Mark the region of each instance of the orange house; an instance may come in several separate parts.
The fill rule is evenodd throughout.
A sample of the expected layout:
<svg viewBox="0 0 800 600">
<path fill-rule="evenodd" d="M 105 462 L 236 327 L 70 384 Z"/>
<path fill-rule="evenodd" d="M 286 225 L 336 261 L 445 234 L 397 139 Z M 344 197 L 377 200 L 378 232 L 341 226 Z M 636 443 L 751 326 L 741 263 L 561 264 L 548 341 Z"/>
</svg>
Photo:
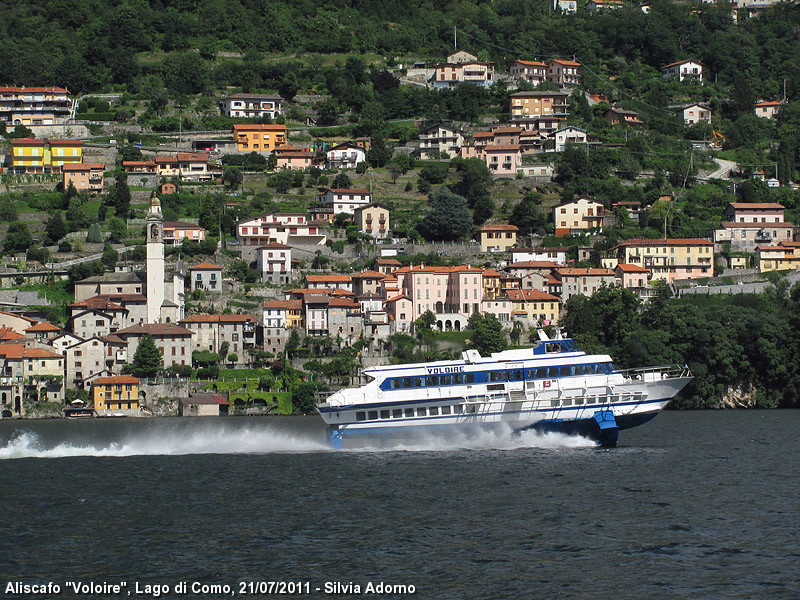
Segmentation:
<svg viewBox="0 0 800 600">
<path fill-rule="evenodd" d="M 233 127 L 233 136 L 236 143 L 238 151 L 247 153 L 252 151 L 259 152 L 271 152 L 276 148 L 286 144 L 287 136 L 287 129 L 286 125 L 276 124 L 235 124 Z"/>
</svg>

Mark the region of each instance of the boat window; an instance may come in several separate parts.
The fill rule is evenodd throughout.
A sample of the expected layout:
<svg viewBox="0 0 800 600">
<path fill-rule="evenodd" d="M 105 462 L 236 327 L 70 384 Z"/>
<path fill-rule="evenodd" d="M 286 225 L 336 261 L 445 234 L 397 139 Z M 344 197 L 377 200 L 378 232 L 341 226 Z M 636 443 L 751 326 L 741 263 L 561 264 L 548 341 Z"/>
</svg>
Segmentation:
<svg viewBox="0 0 800 600">
<path fill-rule="evenodd" d="M 558 407 L 559 403 L 559 400 L 557 399 L 551 399 L 550 401 L 550 405 L 552 408 L 557 407 Z"/>
<path fill-rule="evenodd" d="M 388 410 L 381 410 L 380 413 L 380 418 L 383 419 L 389 419 L 390 417 L 390 411 Z"/>
<path fill-rule="evenodd" d="M 401 379 L 396 378 L 391 380 L 391 388 L 393 389 L 397 389 L 402 388 L 402 379 Z"/>
<path fill-rule="evenodd" d="M 450 385 L 450 375 L 444 375 L 439 377 L 439 385 L 443 386 Z"/>
<path fill-rule="evenodd" d="M 413 379 L 411 378 L 404 378 L 403 381 L 403 388 L 408 388 L 412 387 L 413 383 Z"/>
<path fill-rule="evenodd" d="M 426 416 L 426 408 L 422 407 L 423 408 L 417 408 L 417 416 Z"/>
<path fill-rule="evenodd" d="M 371 420 L 376 420 L 378 417 L 378 411 L 368 411 L 368 419 Z"/>
<path fill-rule="evenodd" d="M 470 414 L 474 414 L 477 410 L 477 406 L 473 404 L 471 404 L 466 406 L 466 413 Z"/>
<path fill-rule="evenodd" d="M 461 374 L 454 374 L 452 377 L 452 383 L 455 384 L 459 384 L 463 383 L 463 375 Z"/>
<path fill-rule="evenodd" d="M 362 421 L 366 420 L 366 413 L 363 411 L 358 411 L 356 414 L 356 420 L 358 421 Z"/>
<path fill-rule="evenodd" d="M 473 373 L 468 373 L 464 375 L 465 383 L 470 384 L 474 383 L 475 379 L 475 377 Z"/>
<path fill-rule="evenodd" d="M 423 381 L 421 377 L 415 377 L 414 380 L 414 387 L 422 387 L 423 385 Z"/>
<path fill-rule="evenodd" d="M 403 411 L 401 410 L 403 409 L 393 409 L 392 414 L 392 418 L 402 418 Z"/>
<path fill-rule="evenodd" d="M 570 376 L 571 372 L 571 367 L 567 366 L 562 366 L 561 368 L 560 366 L 559 374 L 561 377 L 565 377 Z"/>
<path fill-rule="evenodd" d="M 437 386 L 439 383 L 439 377 L 437 376 L 428 376 L 427 379 L 427 386 Z"/>
<path fill-rule="evenodd" d="M 523 380 L 524 378 L 524 374 L 523 370 L 519 369 L 518 370 L 510 371 L 509 374 L 509 380 Z"/>
<path fill-rule="evenodd" d="M 412 408 L 406 408 L 405 411 L 405 416 L 408 417 L 413 417 L 414 415 L 414 409 Z"/>
<path fill-rule="evenodd" d="M 611 363 L 603 363 L 599 366 L 602 368 L 602 372 L 606 374 L 610 374 L 613 371 Z"/>
<path fill-rule="evenodd" d="M 569 340 L 565 342 L 564 343 L 568 351 L 575 351 L 575 352 L 579 351 L 579 348 L 576 342 L 572 340 Z"/>
<path fill-rule="evenodd" d="M 536 376 L 534 376 L 538 379 L 542 379 L 546 378 L 547 374 L 547 370 L 544 368 L 537 368 L 536 371 Z"/>
<path fill-rule="evenodd" d="M 569 398 L 564 398 L 563 401 L 563 406 L 569 406 L 572 404 L 572 400 Z"/>
<path fill-rule="evenodd" d="M 439 408 L 437 407 L 431 407 L 430 410 L 430 415 L 433 416 L 438 416 L 439 412 Z"/>
<path fill-rule="evenodd" d="M 558 343 L 549 343 L 545 345 L 546 354 L 547 353 L 559 353 L 561 350 L 561 345 Z"/>
<path fill-rule="evenodd" d="M 583 365 L 574 365 L 572 368 L 572 374 L 575 375 L 583 375 Z"/>
<path fill-rule="evenodd" d="M 501 381 L 505 381 L 506 379 L 506 373 L 504 372 L 495 371 L 489 373 L 489 381 L 494 382 Z"/>
<path fill-rule="evenodd" d="M 454 405 L 454 413 L 457 414 L 463 414 L 463 405 L 458 404 L 460 405 Z"/>
<path fill-rule="evenodd" d="M 443 406 L 442 405 L 441 410 L 442 415 L 447 415 L 451 414 L 451 407 L 449 406 Z"/>
<path fill-rule="evenodd" d="M 558 367 L 549 367 L 547 370 L 547 377 L 550 378 L 554 378 L 558 377 L 558 371 L 559 371 Z"/>
<path fill-rule="evenodd" d="M 619 402 L 620 398 L 619 395 L 614 395 L 610 397 L 611 402 L 614 403 Z"/>
</svg>

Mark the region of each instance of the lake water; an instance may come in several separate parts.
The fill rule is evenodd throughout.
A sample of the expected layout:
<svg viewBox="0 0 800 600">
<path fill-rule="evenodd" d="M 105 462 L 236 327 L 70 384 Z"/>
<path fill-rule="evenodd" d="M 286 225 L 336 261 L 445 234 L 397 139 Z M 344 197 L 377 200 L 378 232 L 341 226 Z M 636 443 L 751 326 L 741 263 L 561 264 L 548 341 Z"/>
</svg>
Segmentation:
<svg viewBox="0 0 800 600">
<path fill-rule="evenodd" d="M 368 583 L 414 586 L 414 597 L 466 599 L 583 598 L 800 598 L 800 479 L 798 475 L 800 411 L 667 412 L 642 427 L 621 432 L 619 448 L 599 449 L 579 438 L 529 433 L 516 437 L 489 435 L 475 439 L 423 440 L 413 447 L 328 451 L 318 418 L 132 419 L 79 421 L 0 421 L 0 598 L 148 598 L 169 586 L 163 597 L 208 598 L 237 596 L 270 597 L 261 582 L 302 582 L 303 597 L 389 597 L 363 594 Z M 8 583 L 60 585 L 60 594 L 8 594 Z M 65 583 L 124 584 L 118 592 L 76 593 Z M 349 594 L 351 581 L 363 593 Z M 226 584 L 233 594 L 217 593 Z"/>
</svg>

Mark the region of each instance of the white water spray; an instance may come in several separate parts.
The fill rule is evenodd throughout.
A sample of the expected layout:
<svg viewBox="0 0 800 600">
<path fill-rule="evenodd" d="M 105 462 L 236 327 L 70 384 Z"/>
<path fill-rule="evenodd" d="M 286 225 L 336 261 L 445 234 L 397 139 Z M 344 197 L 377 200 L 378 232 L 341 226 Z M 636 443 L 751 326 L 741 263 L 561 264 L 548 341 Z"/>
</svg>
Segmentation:
<svg viewBox="0 0 800 600">
<path fill-rule="evenodd" d="M 85 441 L 85 431 L 81 441 L 66 439 L 48 443 L 33 431 L 25 430 L 19 431 L 0 448 L 0 460 L 27 458 L 114 457 L 145 456 L 172 456 L 202 454 L 255 454 L 332 452 L 329 446 L 319 439 L 278 427 L 231 427 L 221 424 L 187 428 L 171 428 L 155 427 L 124 433 L 118 441 L 108 442 Z M 470 450 L 512 450 L 528 448 L 556 449 L 594 447 L 597 443 L 585 438 L 555 433 L 539 433 L 532 430 L 515 435 L 510 428 L 488 431 L 481 431 L 471 434 L 423 435 L 404 440 L 390 440 L 387 446 L 376 440 L 365 441 L 358 448 L 346 449 L 337 452 L 449 451 Z"/>
</svg>

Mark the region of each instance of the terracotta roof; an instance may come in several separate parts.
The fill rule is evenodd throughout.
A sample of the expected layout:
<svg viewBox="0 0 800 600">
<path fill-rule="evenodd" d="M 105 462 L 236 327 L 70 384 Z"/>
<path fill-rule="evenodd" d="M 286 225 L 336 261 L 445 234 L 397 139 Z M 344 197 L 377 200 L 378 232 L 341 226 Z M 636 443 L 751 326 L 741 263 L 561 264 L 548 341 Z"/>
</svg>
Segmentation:
<svg viewBox="0 0 800 600">
<path fill-rule="evenodd" d="M 537 61 L 534 61 L 517 59 L 515 62 L 516 62 L 527 65 L 536 66 L 545 66 L 545 63 Z"/>
<path fill-rule="evenodd" d="M 5 344 L 0 344 L 0 355 L 4 356 L 8 359 L 21 359 L 25 348 L 23 344 L 9 343 Z"/>
<path fill-rule="evenodd" d="M 180 399 L 180 402 L 185 405 L 229 405 L 229 401 L 224 396 L 208 393 L 202 394 L 194 394 L 187 398 Z"/>
<path fill-rule="evenodd" d="M 122 163 L 123 167 L 128 166 L 156 166 L 155 161 L 123 161 Z"/>
<path fill-rule="evenodd" d="M 39 87 L 21 86 L 4 86 L 0 88 L 0 93 L 5 92 L 39 92 L 62 93 L 69 93 L 68 89 L 54 86 Z"/>
<path fill-rule="evenodd" d="M 506 291 L 510 299 L 514 301 L 561 301 L 558 297 L 539 290 L 529 289 L 512 289 Z"/>
<path fill-rule="evenodd" d="M 391 266 L 399 266 L 401 265 L 400 261 L 399 261 L 395 259 L 386 258 L 376 259 L 376 264 L 380 265 Z"/>
<path fill-rule="evenodd" d="M 521 133 L 524 131 L 522 128 L 510 126 L 501 126 L 494 129 L 494 134 L 515 133 Z"/>
<path fill-rule="evenodd" d="M 521 269 L 543 269 L 556 268 L 560 266 L 558 264 L 551 261 L 521 261 L 507 265 L 506 269 L 518 268 Z"/>
<path fill-rule="evenodd" d="M 357 302 L 349 298 L 339 297 L 331 297 L 329 300 L 329 306 L 347 307 L 354 308 L 360 308 L 360 304 Z"/>
<path fill-rule="evenodd" d="M 604 268 L 560 268 L 556 271 L 563 276 L 612 276 L 615 274 L 610 269 Z"/>
<path fill-rule="evenodd" d="M 473 138 L 493 138 L 495 134 L 493 133 L 495 132 L 482 131 L 478 131 L 473 134 Z"/>
<path fill-rule="evenodd" d="M 482 275 L 484 276 L 482 277 L 501 277 L 502 275 L 498 272 L 494 270 L 490 269 L 488 269 L 483 271 Z"/>
<path fill-rule="evenodd" d="M 105 164 L 101 163 L 79 163 L 77 164 L 64 164 L 62 167 L 62 172 L 79 172 L 95 170 L 105 170 Z"/>
<path fill-rule="evenodd" d="M 407 295 L 403 294 L 387 299 L 384 303 L 386 303 L 395 302 L 402 299 L 410 300 Z"/>
<path fill-rule="evenodd" d="M 310 274 L 305 277 L 307 282 L 328 283 L 338 283 L 345 282 L 349 283 L 352 281 L 352 277 L 349 275 L 318 275 Z"/>
<path fill-rule="evenodd" d="M 222 267 L 208 262 L 203 262 L 188 268 L 188 270 L 222 270 Z"/>
<path fill-rule="evenodd" d="M 341 194 L 365 194 L 369 195 L 370 193 L 368 189 L 348 189 L 330 188 L 328 191 Z"/>
<path fill-rule="evenodd" d="M 782 106 L 784 103 L 780 101 L 765 101 L 761 102 L 758 102 L 753 105 L 756 107 L 777 106 Z"/>
<path fill-rule="evenodd" d="M 668 64 L 661 67 L 662 70 L 673 66 L 680 65 L 685 63 L 692 62 L 696 63 L 702 66 L 702 62 L 701 64 L 700 61 L 693 59 L 685 59 L 680 61 L 679 61 Z"/>
<path fill-rule="evenodd" d="M 110 301 L 107 297 L 97 296 L 83 300 L 75 302 L 69 305 L 70 308 L 87 308 L 105 311 L 121 311 L 125 310 L 124 307 L 116 303 Z"/>
<path fill-rule="evenodd" d="M 557 59 L 553 59 L 547 62 L 550 63 L 557 63 L 566 66 L 581 66 L 581 63 L 573 61 L 567 60 Z M 623 2 L 619 2 L 620 5 Z"/>
<path fill-rule="evenodd" d="M 128 384 L 139 384 L 139 379 L 135 377 L 127 375 L 121 375 L 117 376 L 99 377 L 93 381 L 93 385 L 105 385 Z"/>
<path fill-rule="evenodd" d="M 37 138 L 18 138 L 16 139 L 11 139 L 10 142 L 12 146 L 17 145 L 44 145 L 46 142 L 46 140 Z"/>
<path fill-rule="evenodd" d="M 280 309 L 278 308 L 287 309 L 291 301 L 283 300 L 265 300 L 263 304 L 263 308 L 272 309 L 270 308 Z"/>
<path fill-rule="evenodd" d="M 618 264 L 616 268 L 617 268 L 624 272 L 633 273 L 649 273 L 648 269 L 637 265 L 627 264 Z"/>
<path fill-rule="evenodd" d="M 128 334 L 131 335 L 142 335 L 149 334 L 155 336 L 164 336 L 168 335 L 175 336 L 190 336 L 194 333 L 187 329 L 171 323 L 163 323 L 145 324 L 141 323 L 118 331 L 115 333 L 121 337 Z"/>
<path fill-rule="evenodd" d="M 267 131 L 286 132 L 287 129 L 286 125 L 280 124 L 233 124 L 233 131 Z"/>
<path fill-rule="evenodd" d="M 23 353 L 23 358 L 39 358 L 48 359 L 63 358 L 63 355 L 39 348 L 26 348 Z"/>
<path fill-rule="evenodd" d="M 744 203 L 736 202 L 728 204 L 737 210 L 749 209 L 750 210 L 785 210 L 784 206 L 778 203 Z"/>
<path fill-rule="evenodd" d="M 346 296 L 352 296 L 356 295 L 352 292 L 339 288 L 334 288 L 334 289 L 330 291 L 330 295 L 333 296 L 337 296 L 341 297 Z M 314 290 L 318 292 L 322 290 Z"/>
<path fill-rule="evenodd" d="M 48 322 L 44 321 L 24 330 L 27 332 L 34 332 L 32 333 L 41 332 L 49 332 L 60 331 L 60 328 Z"/>
<path fill-rule="evenodd" d="M 519 231 L 518 227 L 508 224 L 489 224 L 484 226 L 478 231 Z"/>
<path fill-rule="evenodd" d="M 17 340 L 24 339 L 24 335 L 18 333 L 12 329 L 7 327 L 2 327 L 0 330 L 0 341 Z"/>
<path fill-rule="evenodd" d="M 352 276 L 353 279 L 384 279 L 385 275 L 376 271 L 370 270 L 365 271 Z"/>
</svg>

